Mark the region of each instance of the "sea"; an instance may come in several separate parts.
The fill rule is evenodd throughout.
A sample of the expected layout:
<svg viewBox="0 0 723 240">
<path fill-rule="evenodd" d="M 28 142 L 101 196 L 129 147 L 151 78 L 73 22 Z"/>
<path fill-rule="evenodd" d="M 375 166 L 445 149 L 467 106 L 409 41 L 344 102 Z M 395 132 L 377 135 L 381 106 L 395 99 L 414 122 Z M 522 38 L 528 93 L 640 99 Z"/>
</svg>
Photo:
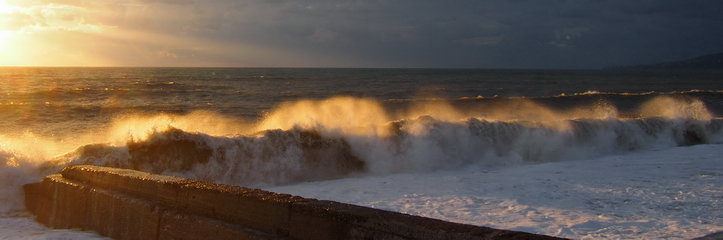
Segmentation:
<svg viewBox="0 0 723 240">
<path fill-rule="evenodd" d="M 639 152 L 658 151 L 682 146 L 723 144 L 723 70 L 646 70 L 624 69 L 582 70 L 468 69 L 353 69 L 331 68 L 79 68 L 1 67 L 0 75 L 0 216 L 24 216 L 21 185 L 36 181 L 69 165 L 88 164 L 132 169 L 247 187 L 266 188 L 318 181 L 399 174 L 425 174 L 473 167 L 480 171 L 524 165 L 572 161 Z"/>
</svg>

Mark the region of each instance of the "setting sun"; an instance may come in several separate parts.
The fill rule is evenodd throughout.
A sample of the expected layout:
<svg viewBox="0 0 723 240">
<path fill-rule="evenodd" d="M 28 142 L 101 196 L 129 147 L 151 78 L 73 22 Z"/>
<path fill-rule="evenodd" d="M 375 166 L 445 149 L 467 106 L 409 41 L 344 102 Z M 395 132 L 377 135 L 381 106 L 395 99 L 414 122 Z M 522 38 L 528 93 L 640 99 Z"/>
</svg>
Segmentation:
<svg viewBox="0 0 723 240">
<path fill-rule="evenodd" d="M 191 36 L 179 37 L 184 33 L 178 34 L 161 31 L 143 30 L 144 26 L 157 25 L 158 21 L 168 18 L 175 20 L 175 16 L 164 16 L 158 13 L 159 8 L 169 9 L 178 8 L 187 9 L 185 5 L 144 3 L 143 4 L 111 2 L 71 1 L 52 1 L 48 0 L 28 1 L 0 0 L 0 66 L 166 66 L 205 65 L 222 66 L 226 64 L 208 57 L 219 57 L 260 52 L 275 52 L 261 47 L 251 48 L 241 44 L 230 44 L 223 42 L 207 40 L 205 36 Z"/>
<path fill-rule="evenodd" d="M 12 11 L 12 6 L 8 5 L 4 0 L 0 0 L 0 13 L 6 13 Z"/>
<path fill-rule="evenodd" d="M 9 4 L 4 0 L 0 0 L 0 65 L 14 65 L 15 60 L 18 60 L 17 52 L 18 46 L 15 46 L 14 41 L 17 34 L 17 28 L 13 21 L 13 13 L 19 9 L 19 8 Z"/>
<path fill-rule="evenodd" d="M 16 2 L 5 0 L 0 0 L 0 66 L 74 66 L 108 64 L 92 54 L 95 50 L 93 46 L 98 45 L 99 33 L 109 26 L 88 22 L 95 10 L 71 3 L 63 4 L 48 1 Z"/>
<path fill-rule="evenodd" d="M 723 239 L 723 38 L 723 1 L 641 1 L 619 0 L 538 1 L 332 0 L 0 0 L 0 239 L 238 239 L 389 239 Z"/>
</svg>

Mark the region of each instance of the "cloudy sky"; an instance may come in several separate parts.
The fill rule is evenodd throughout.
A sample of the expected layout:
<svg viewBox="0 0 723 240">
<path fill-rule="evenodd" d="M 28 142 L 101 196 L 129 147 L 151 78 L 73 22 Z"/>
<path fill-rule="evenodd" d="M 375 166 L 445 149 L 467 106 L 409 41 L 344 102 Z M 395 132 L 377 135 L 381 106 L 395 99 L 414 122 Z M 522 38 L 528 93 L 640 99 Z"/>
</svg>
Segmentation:
<svg viewBox="0 0 723 240">
<path fill-rule="evenodd" d="M 674 60 L 723 51 L 723 1 L 713 0 L 471 0 L 442 1 L 420 0 L 318 0 L 296 1 L 274 0 L 0 0 L 0 65 L 42 66 L 198 66 L 271 67 L 463 67 L 486 68 L 593 68 Z"/>
</svg>

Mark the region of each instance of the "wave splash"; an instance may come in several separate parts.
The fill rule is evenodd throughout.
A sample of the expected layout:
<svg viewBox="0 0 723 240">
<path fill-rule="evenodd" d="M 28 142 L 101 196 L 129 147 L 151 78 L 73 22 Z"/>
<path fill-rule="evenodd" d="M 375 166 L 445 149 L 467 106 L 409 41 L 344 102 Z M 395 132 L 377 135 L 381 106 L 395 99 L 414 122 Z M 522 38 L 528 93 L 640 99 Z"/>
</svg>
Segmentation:
<svg viewBox="0 0 723 240">
<path fill-rule="evenodd" d="M 126 116 L 119 118 L 108 131 L 73 142 L 58 143 L 35 136 L 20 138 L 0 137 L 0 200 L 4 203 L 1 212 L 21 209 L 20 186 L 72 164 L 90 164 L 133 169 L 229 184 L 254 187 L 339 178 L 363 174 L 385 174 L 405 172 L 421 172 L 468 167 L 486 168 L 528 163 L 585 159 L 622 152 L 709 143 L 723 143 L 723 119 L 713 117 L 702 102 L 693 98 L 658 97 L 640 105 L 635 118 L 620 118 L 614 105 L 604 102 L 572 109 L 554 110 L 528 100 L 511 101 L 482 109 L 459 109 L 446 102 L 427 103 L 391 112 L 374 99 L 340 97 L 316 101 L 300 101 L 284 104 L 257 123 L 247 123 L 209 112 L 197 112 L 185 115 Z"/>
</svg>

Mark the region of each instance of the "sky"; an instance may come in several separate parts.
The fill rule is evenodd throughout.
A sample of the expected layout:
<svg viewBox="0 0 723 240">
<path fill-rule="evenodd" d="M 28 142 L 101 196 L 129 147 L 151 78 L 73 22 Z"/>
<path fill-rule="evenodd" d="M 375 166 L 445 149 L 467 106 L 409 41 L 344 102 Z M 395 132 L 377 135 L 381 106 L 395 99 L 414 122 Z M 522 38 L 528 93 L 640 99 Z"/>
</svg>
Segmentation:
<svg viewBox="0 0 723 240">
<path fill-rule="evenodd" d="M 223 67 L 427 67 L 450 68 L 547 68 L 564 69 L 594 68 L 677 60 L 723 51 L 723 0 L 458 0 L 454 1 L 426 0 L 84 0 L 0 0 L 0 66 L 134 66 Z"/>
</svg>

